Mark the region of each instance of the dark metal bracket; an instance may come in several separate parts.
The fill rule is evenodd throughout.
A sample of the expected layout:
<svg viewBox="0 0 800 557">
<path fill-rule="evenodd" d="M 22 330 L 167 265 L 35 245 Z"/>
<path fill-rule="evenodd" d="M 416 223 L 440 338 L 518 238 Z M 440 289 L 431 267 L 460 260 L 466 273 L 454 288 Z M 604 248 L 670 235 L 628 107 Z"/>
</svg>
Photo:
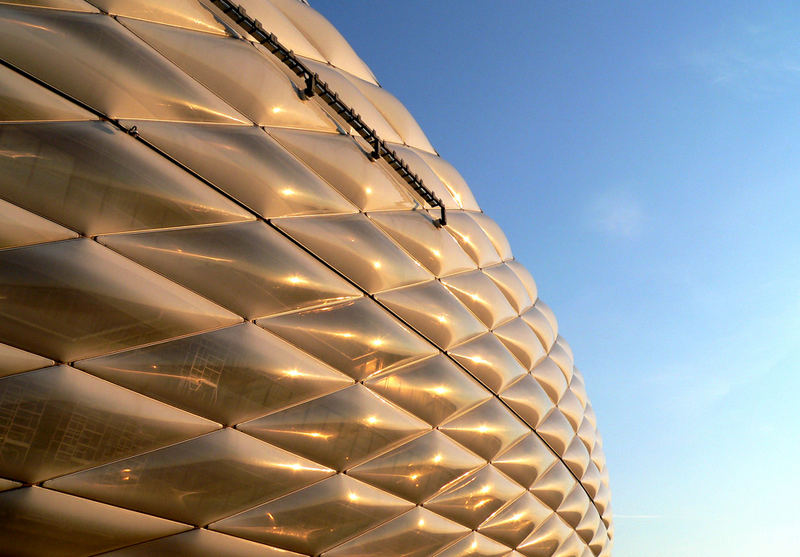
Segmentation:
<svg viewBox="0 0 800 557">
<path fill-rule="evenodd" d="M 208 0 L 230 18 L 242 31 L 248 34 L 265 47 L 296 75 L 305 81 L 305 89 L 300 91 L 301 98 L 305 100 L 317 95 L 363 138 L 374 150 L 367 155 L 372 161 L 383 159 L 429 206 L 440 208 L 440 217 L 436 222 L 437 226 L 447 225 L 445 203 L 424 184 L 417 174 L 412 173 L 407 163 L 392 150 L 381 140 L 373 129 L 368 127 L 354 110 L 342 102 L 334 91 L 304 64 L 293 52 L 282 45 L 272 33 L 267 32 L 259 21 L 248 16 L 245 9 L 228 0 Z"/>
</svg>

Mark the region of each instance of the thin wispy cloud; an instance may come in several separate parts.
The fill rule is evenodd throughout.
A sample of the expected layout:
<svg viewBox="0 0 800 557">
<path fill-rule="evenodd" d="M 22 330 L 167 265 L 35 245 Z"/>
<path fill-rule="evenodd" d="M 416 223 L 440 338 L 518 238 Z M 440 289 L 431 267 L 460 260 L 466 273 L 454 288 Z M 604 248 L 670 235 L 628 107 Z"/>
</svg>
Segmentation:
<svg viewBox="0 0 800 557">
<path fill-rule="evenodd" d="M 593 226 L 598 230 L 612 237 L 631 238 L 637 237 L 642 233 L 645 221 L 645 214 L 641 204 L 628 193 L 620 191 L 610 191 L 602 194 L 596 198 L 590 206 L 590 218 Z"/>
<path fill-rule="evenodd" d="M 687 55 L 688 63 L 702 73 L 708 81 L 717 86 L 724 87 L 754 99 L 776 96 L 796 91 L 800 78 L 800 45 L 794 33 L 777 25 L 747 23 L 725 27 L 706 40 L 704 45 L 695 45 Z"/>
</svg>

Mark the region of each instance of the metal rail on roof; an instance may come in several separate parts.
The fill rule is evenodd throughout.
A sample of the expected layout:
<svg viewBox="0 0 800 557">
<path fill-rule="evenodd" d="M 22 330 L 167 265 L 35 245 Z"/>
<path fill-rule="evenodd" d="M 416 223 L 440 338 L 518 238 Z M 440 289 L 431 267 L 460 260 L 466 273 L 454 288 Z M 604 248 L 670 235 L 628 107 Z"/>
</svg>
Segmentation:
<svg viewBox="0 0 800 557">
<path fill-rule="evenodd" d="M 301 61 L 293 52 L 282 45 L 273 34 L 263 29 L 262 23 L 248 16 L 244 8 L 227 0 L 209 0 L 245 32 L 254 38 L 274 55 L 296 75 L 305 80 L 306 87 L 300 94 L 304 100 L 317 95 L 365 140 L 374 148 L 369 155 L 370 159 L 376 161 L 382 158 L 429 206 L 440 208 L 440 217 L 436 223 L 443 226 L 447 224 L 445 203 L 431 190 L 423 182 L 409 167 L 407 163 L 392 150 L 387 145 L 377 134 L 375 130 L 366 125 L 359 114 L 341 100 L 336 93 Z"/>
</svg>

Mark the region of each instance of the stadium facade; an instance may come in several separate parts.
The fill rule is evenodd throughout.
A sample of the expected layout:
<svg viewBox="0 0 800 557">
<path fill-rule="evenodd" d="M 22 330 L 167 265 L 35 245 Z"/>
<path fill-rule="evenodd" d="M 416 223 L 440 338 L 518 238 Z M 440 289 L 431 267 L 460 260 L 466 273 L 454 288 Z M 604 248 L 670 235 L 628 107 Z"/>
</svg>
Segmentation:
<svg viewBox="0 0 800 557">
<path fill-rule="evenodd" d="M 598 557 L 610 555 L 613 531 L 608 476 L 594 414 L 572 353 L 529 273 L 514 257 L 500 226 L 483 213 L 460 174 L 437 153 L 411 115 L 377 80 L 337 31 L 321 15 L 299 0 L 247 0 L 241 9 L 222 0 L 0 0 L 0 526 L 1 555 L 364 556 Z"/>
</svg>

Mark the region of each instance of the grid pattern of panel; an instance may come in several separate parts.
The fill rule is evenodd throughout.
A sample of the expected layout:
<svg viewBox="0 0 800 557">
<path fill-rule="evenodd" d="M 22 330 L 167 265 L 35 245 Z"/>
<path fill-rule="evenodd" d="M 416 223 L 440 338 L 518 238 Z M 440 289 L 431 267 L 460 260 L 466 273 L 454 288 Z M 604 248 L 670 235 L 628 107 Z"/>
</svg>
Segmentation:
<svg viewBox="0 0 800 557">
<path fill-rule="evenodd" d="M 296 0 L 247 0 L 243 6 L 311 67 L 384 138 L 450 209 L 444 229 L 383 161 L 369 161 L 369 148 L 319 101 L 300 99 L 301 82 L 203 0 L 0 0 L 0 391 L 0 548 L 12 555 L 455 556 L 610 556 L 613 532 L 608 477 L 596 420 L 570 349 L 529 273 L 515 260 L 500 227 L 481 211 L 461 175 L 437 154 L 407 110 L 383 88 L 336 30 L 314 10 Z"/>
</svg>

